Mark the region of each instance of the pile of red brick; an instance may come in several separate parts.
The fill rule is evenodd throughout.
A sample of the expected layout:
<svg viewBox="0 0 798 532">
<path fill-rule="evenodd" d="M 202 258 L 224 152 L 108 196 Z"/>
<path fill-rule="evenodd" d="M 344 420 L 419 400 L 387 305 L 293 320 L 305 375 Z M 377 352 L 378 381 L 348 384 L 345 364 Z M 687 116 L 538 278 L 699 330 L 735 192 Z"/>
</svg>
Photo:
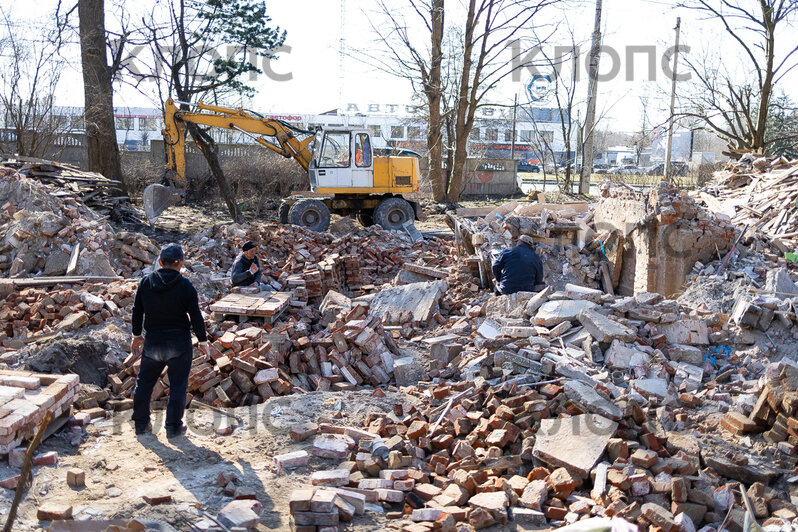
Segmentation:
<svg viewBox="0 0 798 532">
<path fill-rule="evenodd" d="M 660 422 L 663 416 L 684 420 L 686 412 L 659 407 L 642 408 L 634 402 L 622 402 L 622 416 L 616 421 L 587 413 L 589 406 L 568 397 L 561 386 L 551 383 L 536 387 L 508 385 L 493 387 L 479 379 L 450 386 L 438 383 L 424 393 L 441 404 L 407 411 L 398 403 L 393 413 L 372 413 L 366 421 L 366 430 L 332 425 L 328 422 L 293 428 L 291 435 L 297 442 L 315 436 L 310 454 L 339 461 L 332 469 L 312 473 L 311 482 L 318 490 L 295 492 L 291 506 L 296 531 L 326 530 L 344 518 L 328 489 L 351 504 L 356 499 L 389 504 L 388 519 L 405 519 L 402 530 L 409 532 L 454 531 L 457 522 L 465 522 L 478 529 L 512 520 L 531 526 L 552 528 L 590 517 L 620 517 L 653 530 L 665 532 L 689 531 L 728 519 L 726 529 L 741 532 L 744 518 L 739 490 L 742 483 L 759 519 L 779 527 L 797 517 L 798 512 L 783 492 L 767 487 L 779 473 L 765 465 L 744 464 L 738 458 L 712 454 L 695 436 L 664 431 Z M 306 451 L 295 451 L 296 460 L 280 457 L 282 468 L 307 464 Z"/>
<path fill-rule="evenodd" d="M 114 282 L 106 284 L 101 283 L 85 284 L 78 289 L 55 285 L 54 289 L 38 288 L 27 288 L 15 291 L 8 295 L 0 311 L 0 342 L 3 351 L 15 351 L 45 335 L 53 333 L 74 331 L 88 324 L 100 324 L 113 317 L 122 315 L 132 305 L 136 286 L 135 282 Z M 11 358 L 5 357 L 6 362 L 12 362 L 15 357 L 14 353 L 10 353 Z"/>
<path fill-rule="evenodd" d="M 241 325 L 225 322 L 216 333 L 211 333 L 211 360 L 206 360 L 199 354 L 195 359 L 190 373 L 189 392 L 205 403 L 225 407 L 257 404 L 270 397 L 308 391 L 347 390 L 365 384 L 377 386 L 389 383 L 393 374 L 395 357 L 399 352 L 390 333 L 384 330 L 378 318 L 366 316 L 366 307 L 356 306 L 328 328 L 312 335 L 306 322 L 292 319 L 275 325 L 270 332 L 259 326 Z M 120 373 L 109 375 L 109 384 L 114 393 L 124 397 L 131 397 L 140 361 L 131 355 L 124 363 L 125 368 Z M 153 393 L 153 400 L 163 400 L 168 394 L 168 378 L 164 372 Z"/>
<path fill-rule="evenodd" d="M 259 245 L 258 253 L 263 273 L 263 282 L 270 283 L 277 289 L 285 289 L 288 275 L 300 274 L 305 278 L 309 297 L 321 297 L 330 289 L 340 291 L 356 291 L 365 285 L 380 285 L 391 281 L 404 263 L 422 259 L 427 266 L 449 265 L 455 262 L 452 245 L 439 239 L 427 240 L 414 245 L 407 235 L 393 231 L 385 231 L 377 226 L 351 233 L 341 238 L 334 238 L 330 233 L 317 233 L 302 227 L 269 223 L 260 223 L 245 228 L 227 225 L 220 226 L 195 236 L 185 246 L 189 261 L 200 262 L 221 272 L 229 271 L 243 243 L 250 239 Z"/>
<path fill-rule="evenodd" d="M 736 435 L 742 435 L 748 433 L 762 433 L 767 440 L 777 445 L 787 454 L 795 454 L 798 443 L 798 373 L 793 366 L 786 366 L 778 378 L 770 380 L 761 391 L 758 399 L 751 413 L 747 416 L 740 412 L 733 411 L 726 414 L 722 421 L 723 428 Z"/>
</svg>

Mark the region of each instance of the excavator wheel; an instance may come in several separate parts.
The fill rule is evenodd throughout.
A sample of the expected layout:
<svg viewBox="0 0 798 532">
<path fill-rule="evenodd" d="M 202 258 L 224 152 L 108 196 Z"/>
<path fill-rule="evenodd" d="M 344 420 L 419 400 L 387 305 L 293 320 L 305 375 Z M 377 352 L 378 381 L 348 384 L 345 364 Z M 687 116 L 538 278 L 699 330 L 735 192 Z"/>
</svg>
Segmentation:
<svg viewBox="0 0 798 532">
<path fill-rule="evenodd" d="M 359 223 L 365 228 L 369 227 L 374 225 L 374 220 L 373 211 L 368 210 L 368 211 L 364 210 L 356 214 L 356 218 Z"/>
<path fill-rule="evenodd" d="M 280 224 L 289 224 L 289 212 L 291 204 L 285 202 L 281 202 L 278 212 L 279 220 Z"/>
<path fill-rule="evenodd" d="M 404 199 L 400 197 L 391 197 L 380 202 L 374 210 L 373 218 L 375 223 L 388 230 L 402 230 L 405 222 L 415 220 L 413 207 Z"/>
<path fill-rule="evenodd" d="M 330 212 L 328 208 L 322 201 L 315 199 L 302 199 L 293 204 L 290 208 L 288 214 L 288 220 L 290 224 L 306 227 L 312 231 L 323 232 L 329 228 L 330 222 Z"/>
</svg>

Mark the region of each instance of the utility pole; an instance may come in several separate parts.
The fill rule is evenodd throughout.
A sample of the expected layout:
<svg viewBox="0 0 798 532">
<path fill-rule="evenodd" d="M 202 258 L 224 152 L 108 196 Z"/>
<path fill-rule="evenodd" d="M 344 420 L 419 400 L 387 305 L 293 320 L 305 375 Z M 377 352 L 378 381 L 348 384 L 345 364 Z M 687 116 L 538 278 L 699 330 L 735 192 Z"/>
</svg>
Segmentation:
<svg viewBox="0 0 798 532">
<path fill-rule="evenodd" d="M 588 95 L 588 102 L 585 123 L 587 134 L 583 151 L 582 165 L 580 173 L 579 194 L 589 194 L 591 176 L 592 172 L 594 151 L 594 137 L 598 73 L 601 39 L 601 20 L 602 0 L 596 0 L 595 20 L 590 53 Z"/>
<path fill-rule="evenodd" d="M 513 125 L 511 147 L 511 159 L 515 159 L 515 148 L 516 130 L 517 120 L 516 122 L 517 114 L 517 105 L 518 95 L 516 94 L 514 98 L 513 115 Z"/>
<path fill-rule="evenodd" d="M 675 40 L 674 55 L 672 75 L 672 88 L 670 106 L 670 112 L 668 130 L 664 178 L 667 181 L 671 181 L 672 138 L 673 134 L 675 107 L 675 103 L 677 76 L 677 69 L 679 48 L 680 30 L 680 17 L 677 17 L 675 32 Z"/>
</svg>

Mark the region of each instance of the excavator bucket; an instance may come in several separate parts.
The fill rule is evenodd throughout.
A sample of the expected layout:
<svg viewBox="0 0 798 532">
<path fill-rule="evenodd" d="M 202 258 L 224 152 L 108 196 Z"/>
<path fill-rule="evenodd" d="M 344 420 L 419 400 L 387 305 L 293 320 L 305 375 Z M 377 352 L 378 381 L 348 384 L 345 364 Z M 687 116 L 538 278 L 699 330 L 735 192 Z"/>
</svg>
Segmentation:
<svg viewBox="0 0 798 532">
<path fill-rule="evenodd" d="M 151 184 L 145 188 L 142 195 L 142 199 L 145 213 L 150 224 L 153 225 L 156 220 L 165 210 L 181 201 L 181 195 L 175 188 L 158 184 Z"/>
</svg>

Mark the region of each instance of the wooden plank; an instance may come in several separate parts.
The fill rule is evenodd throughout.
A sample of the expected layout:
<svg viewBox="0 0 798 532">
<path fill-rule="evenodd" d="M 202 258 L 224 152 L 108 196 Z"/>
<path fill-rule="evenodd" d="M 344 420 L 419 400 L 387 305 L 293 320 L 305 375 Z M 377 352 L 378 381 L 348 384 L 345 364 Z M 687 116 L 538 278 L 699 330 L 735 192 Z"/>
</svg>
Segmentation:
<svg viewBox="0 0 798 532">
<path fill-rule="evenodd" d="M 458 208 L 456 211 L 457 216 L 468 218 L 478 217 L 482 217 L 488 214 L 495 209 L 492 207 L 467 207 L 463 208 Z"/>
<path fill-rule="evenodd" d="M 76 243 L 75 247 L 74 247 L 65 273 L 68 276 L 74 275 L 76 271 L 78 259 L 81 251 L 80 243 Z"/>
</svg>

